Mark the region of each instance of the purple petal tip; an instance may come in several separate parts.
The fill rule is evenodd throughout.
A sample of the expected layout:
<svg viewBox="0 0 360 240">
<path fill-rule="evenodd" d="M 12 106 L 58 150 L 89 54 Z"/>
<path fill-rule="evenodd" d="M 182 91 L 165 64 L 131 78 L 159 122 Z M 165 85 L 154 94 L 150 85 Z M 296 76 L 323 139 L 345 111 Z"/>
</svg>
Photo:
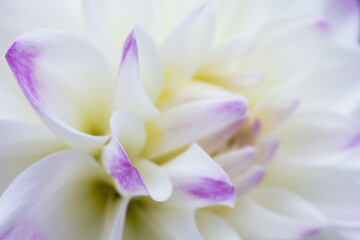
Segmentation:
<svg viewBox="0 0 360 240">
<path fill-rule="evenodd" d="M 308 230 L 304 232 L 300 235 L 300 238 L 307 238 L 315 235 L 319 233 L 322 229 L 323 228 L 315 228 Z"/>
<path fill-rule="evenodd" d="M 124 61 L 131 52 L 135 58 L 138 59 L 138 49 L 136 40 L 134 35 L 134 31 L 133 29 L 126 39 L 124 44 L 123 49 L 122 61 Z"/>
<path fill-rule="evenodd" d="M 203 178 L 197 183 L 193 184 L 186 187 L 188 193 L 197 198 L 201 199 L 205 199 L 210 201 L 216 203 L 227 201 L 229 200 L 234 201 L 235 199 L 235 191 L 234 187 L 227 182 L 221 180 L 217 180 L 209 178 Z"/>
<path fill-rule="evenodd" d="M 20 42 L 14 42 L 6 54 L 5 57 L 24 94 L 28 97 L 30 101 L 34 98 L 38 100 L 38 95 L 36 91 L 37 86 L 33 76 L 34 63 L 34 59 L 37 55 L 34 47 L 29 46 L 23 47 Z"/>
</svg>

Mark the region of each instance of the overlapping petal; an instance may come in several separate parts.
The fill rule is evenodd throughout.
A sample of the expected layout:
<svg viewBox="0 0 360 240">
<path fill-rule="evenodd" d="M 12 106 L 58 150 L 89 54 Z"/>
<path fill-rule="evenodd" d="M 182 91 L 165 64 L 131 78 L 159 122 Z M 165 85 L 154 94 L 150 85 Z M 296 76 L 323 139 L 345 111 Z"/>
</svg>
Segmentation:
<svg viewBox="0 0 360 240">
<path fill-rule="evenodd" d="M 41 160 L 27 169 L 18 176 L 15 181 L 11 183 L 0 199 L 0 239 L 79 239 L 83 238 L 92 239 L 99 239 L 102 233 L 102 225 L 104 220 L 103 209 L 107 201 L 113 197 L 111 190 L 106 188 L 107 183 L 100 166 L 95 162 L 93 158 L 86 154 L 78 151 L 68 150 L 51 155 Z M 98 195 L 97 189 L 103 191 L 103 194 Z"/>
<path fill-rule="evenodd" d="M 18 37 L 7 53 L 6 58 L 21 88 L 31 104 L 48 127 L 69 145 L 76 148 L 92 152 L 97 151 L 108 137 L 94 136 L 107 134 L 107 122 L 111 114 L 110 109 L 112 98 L 113 75 L 105 59 L 96 48 L 85 40 L 68 33 L 51 30 L 36 30 Z M 78 54 L 74 55 L 75 50 Z"/>
</svg>

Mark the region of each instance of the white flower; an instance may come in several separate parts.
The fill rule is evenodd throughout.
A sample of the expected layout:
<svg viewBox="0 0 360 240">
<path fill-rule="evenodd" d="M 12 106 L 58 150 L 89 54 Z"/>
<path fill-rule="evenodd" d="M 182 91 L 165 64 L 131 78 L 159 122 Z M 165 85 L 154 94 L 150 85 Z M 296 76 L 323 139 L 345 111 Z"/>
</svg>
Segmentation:
<svg viewBox="0 0 360 240">
<path fill-rule="evenodd" d="M 0 65 L 3 86 L 0 93 L 1 168 L 0 191 L 9 186 L 0 199 L 0 238 L 9 239 L 200 239 L 295 239 L 315 236 L 321 239 L 357 239 L 359 235 L 358 162 L 360 126 L 351 116 L 358 106 L 360 85 L 358 81 L 359 48 L 357 44 L 359 9 L 355 1 L 320 0 L 313 3 L 273 1 L 216 1 L 200 5 L 201 1 L 174 2 L 170 1 L 66 1 L 60 2 L 15 0 L 1 3 L 1 33 L 4 37 L 0 46 L 21 89 L 34 110 L 29 106 L 17 87 L 4 61 Z"/>
</svg>

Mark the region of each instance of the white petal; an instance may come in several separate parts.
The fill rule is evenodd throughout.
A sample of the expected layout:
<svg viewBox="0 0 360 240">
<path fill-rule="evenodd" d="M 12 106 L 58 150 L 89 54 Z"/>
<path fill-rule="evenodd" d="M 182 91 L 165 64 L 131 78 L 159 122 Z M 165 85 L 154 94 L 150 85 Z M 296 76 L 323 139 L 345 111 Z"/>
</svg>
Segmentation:
<svg viewBox="0 0 360 240">
<path fill-rule="evenodd" d="M 157 201 L 164 201 L 171 195 L 172 187 L 170 180 L 162 170 L 150 161 L 138 159 L 138 154 L 141 150 L 145 140 L 145 127 L 142 121 L 129 111 L 125 109 L 121 109 L 114 114 L 111 120 L 112 138 L 108 145 L 104 148 L 101 159 L 108 174 L 110 174 L 115 180 L 118 191 L 121 195 L 126 197 L 148 195 Z M 128 151 L 131 155 L 127 155 Z"/>
<path fill-rule="evenodd" d="M 241 120 L 244 116 L 246 110 L 247 102 L 244 98 L 236 96 L 231 98 L 224 98 L 204 100 L 185 104 L 171 110 L 167 111 L 157 118 L 147 123 L 147 136 L 148 140 L 143 153 L 144 156 L 152 158 L 160 156 L 185 146 L 206 137 L 210 136 L 223 129 Z"/>
<path fill-rule="evenodd" d="M 108 187 L 101 169 L 94 159 L 85 153 L 71 150 L 53 154 L 41 160 L 20 174 L 4 193 L 0 199 L 0 238 L 5 239 L 60 239 L 98 239 L 102 231 L 102 224 L 104 220 L 103 208 L 107 201 L 114 196 L 112 190 Z"/>
<path fill-rule="evenodd" d="M 66 147 L 61 140 L 56 138 L 44 125 L 33 123 L 20 122 L 14 121 L 0 120 L 0 172 L 0 193 L 2 193 L 5 189 L 15 178 L 18 175 L 29 166 L 33 163 L 49 154 L 66 148 Z"/>
<path fill-rule="evenodd" d="M 225 239 L 230 240 L 241 240 L 241 238 L 237 232 L 232 228 L 230 224 L 225 221 L 225 220 L 218 216 L 209 212 L 199 210 L 196 214 L 196 221 L 200 231 L 205 240 L 211 240 Z"/>
<path fill-rule="evenodd" d="M 115 97 L 114 101 L 115 109 L 126 108 L 132 111 L 136 114 L 143 119 L 147 119 L 152 118 L 158 115 L 159 113 L 155 106 L 153 105 L 144 89 L 140 78 L 139 59 L 137 41 L 134 35 L 134 32 L 132 31 L 126 40 L 124 44 L 122 59 L 119 70 L 117 84 L 115 92 Z"/>
<path fill-rule="evenodd" d="M 62 138 L 68 144 L 76 148 L 88 151 L 95 151 L 106 141 L 106 137 L 97 137 L 89 134 L 106 134 L 108 130 L 108 122 L 110 115 L 111 105 L 112 74 L 105 60 L 95 47 L 77 36 L 67 33 L 49 30 L 36 30 L 18 37 L 7 53 L 6 58 L 22 90 L 39 115 L 52 131 Z M 74 56 L 74 52 L 79 53 Z"/>
<path fill-rule="evenodd" d="M 275 157 L 280 144 L 280 140 L 278 136 L 276 135 L 269 135 L 262 137 L 257 144 L 259 154 L 256 157 L 257 162 L 261 165 L 263 165 L 267 166 L 270 162 Z"/>
<path fill-rule="evenodd" d="M 195 210 L 191 209 L 174 208 L 166 207 L 160 208 L 162 207 L 147 207 L 146 212 L 155 220 L 153 224 L 158 224 L 168 235 L 171 239 L 178 240 L 188 239 L 197 240 L 203 240 L 197 228 L 195 220 Z"/>
<path fill-rule="evenodd" d="M 145 143 L 146 137 L 146 131 L 145 126 L 143 121 L 130 111 L 126 109 L 121 109 L 114 113 L 111 119 L 110 123 L 113 134 L 118 140 L 128 155 L 131 159 L 137 157 L 142 150 Z"/>
<path fill-rule="evenodd" d="M 342 154 L 347 151 L 355 149 L 360 143 L 360 126 L 356 120 L 329 113 L 309 113 L 295 116 L 280 128 L 280 139 L 282 139 L 279 151 L 290 156 L 299 162 L 314 163 L 318 160 L 328 160 Z"/>
<path fill-rule="evenodd" d="M 107 173 L 113 177 L 118 191 L 121 195 L 126 197 L 140 195 L 147 195 L 147 190 L 141 177 L 138 171 L 131 163 L 125 151 L 114 134 L 111 140 L 104 148 L 101 158 L 102 162 Z"/>
<path fill-rule="evenodd" d="M 110 38 L 115 46 L 121 51 L 123 44 L 129 33 L 134 28 L 134 24 L 138 24 L 143 26 L 150 32 L 152 36 L 159 36 L 160 32 L 160 21 L 161 15 L 159 11 L 160 10 L 158 5 L 157 0 L 135 0 L 130 2 L 126 0 L 106 0 L 102 1 L 96 1 L 94 7 L 96 14 L 99 18 L 107 34 Z"/>
<path fill-rule="evenodd" d="M 112 229 L 111 233 L 110 238 L 105 238 L 103 239 L 117 240 L 122 239 L 124 224 L 125 226 L 125 222 L 127 211 L 128 206 L 130 199 L 122 199 L 114 222 L 113 223 Z"/>
<path fill-rule="evenodd" d="M 262 166 L 258 165 L 254 165 L 240 175 L 239 176 L 235 176 L 233 175 L 235 174 L 230 172 L 230 176 L 233 181 L 234 187 L 235 188 L 237 197 L 243 196 L 253 189 L 259 185 L 259 184 L 263 179 L 265 175 L 266 169 Z"/>
<path fill-rule="evenodd" d="M 360 83 L 357 76 L 359 76 L 360 72 L 359 66 L 360 64 L 360 52 L 337 48 L 334 47 L 323 56 L 317 63 L 316 67 L 306 79 L 306 80 L 295 87 L 294 91 L 300 98 L 299 110 L 303 111 L 316 110 L 330 110 L 347 114 L 352 113 L 356 108 L 360 99 L 359 90 L 360 92 Z"/>
<path fill-rule="evenodd" d="M 160 95 L 162 90 L 163 80 L 163 69 L 160 54 L 154 41 L 146 29 L 145 29 L 139 25 L 134 25 L 134 33 L 138 46 L 139 58 L 140 76 L 145 90 L 150 99 L 155 104 Z"/>
<path fill-rule="evenodd" d="M 286 158 L 279 158 L 270 165 L 271 167 L 268 172 L 269 176 L 267 175 L 265 181 L 270 184 L 275 184 L 289 189 L 297 193 L 306 199 L 318 208 L 330 219 L 332 223 L 345 227 L 355 227 L 359 228 L 360 224 L 359 218 L 360 214 L 360 210 L 359 206 L 360 196 L 359 192 L 360 182 L 358 177 L 360 169 L 358 161 L 354 161 L 355 164 L 348 165 L 350 160 L 327 164 L 319 165 L 314 165 L 303 163 L 296 163 Z M 359 158 L 359 152 L 357 155 L 351 156 L 356 160 Z"/>
<path fill-rule="evenodd" d="M 165 39 L 161 47 L 161 53 L 165 71 L 165 75 L 164 90 L 172 90 L 191 77 L 198 69 L 204 60 L 210 48 L 214 30 L 215 20 L 214 6 L 211 4 L 205 4 L 192 11 L 184 18 L 178 24 L 169 34 Z"/>
<path fill-rule="evenodd" d="M 241 119 L 239 120 L 210 136 L 200 140 L 198 143 L 208 154 L 212 154 L 226 145 L 231 138 L 232 137 L 237 133 L 245 119 Z"/>
<path fill-rule="evenodd" d="M 148 160 L 140 160 L 136 162 L 136 167 L 140 173 L 149 194 L 152 199 L 156 201 L 164 201 L 168 199 L 172 193 L 173 189 L 173 186 L 171 181 L 164 170 L 152 162 Z"/>
<path fill-rule="evenodd" d="M 102 51 L 109 61 L 113 69 L 116 71 L 121 58 L 120 53 L 116 47 L 114 46 L 109 37 L 105 31 L 104 27 L 101 22 L 101 20 L 97 13 L 96 8 L 96 2 L 93 0 L 81 0 L 82 6 L 83 18 L 84 26 L 85 30 L 88 37 L 93 43 L 97 45 L 100 50 Z"/>
<path fill-rule="evenodd" d="M 235 191 L 228 177 L 218 164 L 197 145 L 193 144 L 189 149 L 164 165 L 162 167 L 170 177 L 174 187 L 173 194 L 167 202 L 169 205 L 199 207 L 208 206 L 218 204 L 233 206 L 235 199 Z"/>
<path fill-rule="evenodd" d="M 256 155 L 258 153 L 256 148 L 251 146 L 247 146 L 245 147 L 233 150 L 230 150 L 220 154 L 216 155 L 214 159 L 228 174 L 231 172 L 237 172 L 245 170 L 246 167 L 254 160 Z"/>
<path fill-rule="evenodd" d="M 242 235 L 246 239 L 299 239 L 311 236 L 317 233 L 326 227 L 327 221 L 319 211 L 306 201 L 294 194 L 284 190 L 275 188 L 259 188 L 251 195 L 254 195 L 253 199 L 249 198 L 237 202 L 235 209 L 232 211 L 226 210 L 225 216 Z"/>
<path fill-rule="evenodd" d="M 259 119 L 262 125 L 262 132 L 265 133 L 272 130 L 284 121 L 296 108 L 300 100 L 296 96 L 289 94 L 277 94 L 276 96 L 272 97 L 263 102 L 259 109 L 253 114 L 255 118 Z"/>
<path fill-rule="evenodd" d="M 320 57 L 328 46 L 329 36 L 329 32 L 327 26 L 327 22 L 322 18 L 301 18 L 301 19 L 281 21 L 269 24 L 260 30 L 256 38 L 257 42 L 253 50 L 245 57 L 239 58 L 239 63 L 233 66 L 234 70 L 241 69 L 246 72 L 250 72 L 255 70 L 263 74 L 264 78 L 260 86 L 256 87 L 256 93 L 253 94 L 257 101 L 265 98 L 265 94 L 269 94 L 273 91 L 278 91 L 291 85 L 302 79 L 311 69 L 316 60 Z M 289 58 L 289 56 L 296 56 L 296 58 Z M 246 95 L 250 93 L 243 93 Z"/>
<path fill-rule="evenodd" d="M 250 43 L 253 38 L 253 34 L 241 34 L 231 38 L 215 46 L 211 51 L 209 55 L 199 71 L 201 76 L 208 74 L 220 72 L 227 70 L 232 61 L 242 53 L 244 53 L 249 47 Z"/>
<path fill-rule="evenodd" d="M 358 47 L 359 33 L 360 33 L 359 29 L 360 23 L 359 25 L 360 17 L 359 2 L 355 0 L 328 0 L 326 5 L 324 11 L 330 21 L 335 40 L 340 44 L 356 49 L 360 48 Z"/>
</svg>

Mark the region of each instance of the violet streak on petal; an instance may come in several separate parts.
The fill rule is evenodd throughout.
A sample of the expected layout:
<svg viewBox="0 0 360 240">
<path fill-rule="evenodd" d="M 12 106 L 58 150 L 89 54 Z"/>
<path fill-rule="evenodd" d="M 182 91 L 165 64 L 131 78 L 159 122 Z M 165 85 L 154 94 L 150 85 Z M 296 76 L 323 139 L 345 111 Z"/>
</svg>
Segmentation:
<svg viewBox="0 0 360 240">
<path fill-rule="evenodd" d="M 38 93 L 35 89 L 39 87 L 38 84 L 39 84 L 34 77 L 33 74 L 34 63 L 33 62 L 38 53 L 35 47 L 26 46 L 25 50 L 20 42 L 14 42 L 6 54 L 6 58 L 9 65 L 18 82 L 19 85 L 24 93 L 28 98 L 33 99 L 33 101 L 30 101 L 35 108 L 37 104 L 34 105 L 34 99 L 37 103 L 39 99 Z"/>
<path fill-rule="evenodd" d="M 221 180 L 219 180 L 203 177 L 205 178 L 201 178 L 199 181 L 185 185 L 179 187 L 186 191 L 190 194 L 197 198 L 204 199 L 215 202 L 220 202 L 228 199 L 232 197 L 235 191 L 233 186 L 229 185 L 229 183 Z"/>
</svg>

